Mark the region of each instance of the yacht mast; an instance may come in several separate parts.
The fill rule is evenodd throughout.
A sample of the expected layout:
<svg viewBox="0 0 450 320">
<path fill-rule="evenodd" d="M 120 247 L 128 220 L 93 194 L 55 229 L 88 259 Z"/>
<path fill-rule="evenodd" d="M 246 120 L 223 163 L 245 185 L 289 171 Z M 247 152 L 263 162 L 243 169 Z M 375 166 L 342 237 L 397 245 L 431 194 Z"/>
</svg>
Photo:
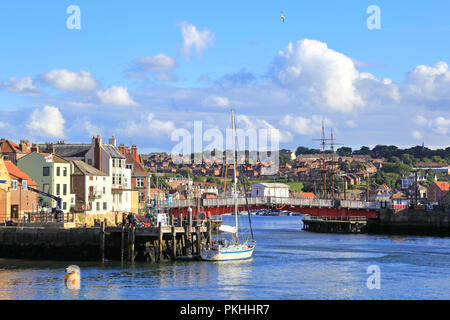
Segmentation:
<svg viewBox="0 0 450 320">
<path fill-rule="evenodd" d="M 236 184 L 237 186 L 236 169 L 236 133 L 235 120 L 234 109 L 231 109 L 232 122 L 233 142 L 233 164 L 234 180 L 233 193 L 235 208 L 235 223 L 236 233 L 235 235 L 236 243 L 238 243 L 238 215 L 237 194 L 237 189 Z"/>
</svg>

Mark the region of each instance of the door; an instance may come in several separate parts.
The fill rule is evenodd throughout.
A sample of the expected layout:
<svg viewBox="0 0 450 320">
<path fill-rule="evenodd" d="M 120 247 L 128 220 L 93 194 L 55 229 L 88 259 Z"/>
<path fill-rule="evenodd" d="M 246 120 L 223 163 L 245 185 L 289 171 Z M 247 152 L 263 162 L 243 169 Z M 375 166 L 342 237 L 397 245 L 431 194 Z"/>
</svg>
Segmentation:
<svg viewBox="0 0 450 320">
<path fill-rule="evenodd" d="M 19 218 L 19 209 L 18 205 L 11 205 L 11 220 L 17 221 Z"/>
</svg>

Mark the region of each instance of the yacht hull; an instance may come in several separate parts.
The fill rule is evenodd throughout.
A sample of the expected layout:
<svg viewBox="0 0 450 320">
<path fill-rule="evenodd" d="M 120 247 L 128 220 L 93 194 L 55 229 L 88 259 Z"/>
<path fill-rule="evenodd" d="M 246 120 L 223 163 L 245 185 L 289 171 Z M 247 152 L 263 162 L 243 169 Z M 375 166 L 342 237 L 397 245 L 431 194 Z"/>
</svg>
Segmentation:
<svg viewBox="0 0 450 320">
<path fill-rule="evenodd" d="M 202 260 L 209 261 L 219 261 L 240 260 L 247 259 L 251 258 L 254 251 L 255 247 L 238 248 L 228 247 L 230 248 L 222 248 L 221 250 L 211 249 L 206 249 L 202 250 L 201 255 Z"/>
</svg>

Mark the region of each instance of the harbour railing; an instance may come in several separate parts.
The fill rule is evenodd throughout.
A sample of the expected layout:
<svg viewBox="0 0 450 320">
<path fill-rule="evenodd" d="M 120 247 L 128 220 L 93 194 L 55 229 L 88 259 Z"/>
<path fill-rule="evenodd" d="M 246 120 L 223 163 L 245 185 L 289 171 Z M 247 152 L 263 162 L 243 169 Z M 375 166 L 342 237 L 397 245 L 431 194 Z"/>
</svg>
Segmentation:
<svg viewBox="0 0 450 320">
<path fill-rule="evenodd" d="M 344 200 L 313 199 L 282 197 L 248 197 L 247 200 L 243 197 L 234 198 L 230 197 L 228 198 L 204 199 L 192 199 L 172 200 L 172 202 L 164 201 L 159 203 L 160 207 L 165 208 L 178 208 L 195 207 L 199 206 L 204 208 L 213 207 L 226 207 L 233 206 L 236 200 L 238 206 L 244 206 L 248 203 L 249 206 L 256 206 L 279 207 L 286 205 L 290 206 L 303 207 L 331 208 L 338 207 L 352 209 L 357 209 L 376 210 L 380 209 L 381 205 L 379 201 L 368 202 L 364 201 Z"/>
<path fill-rule="evenodd" d="M 330 221 L 328 222 L 339 221 L 358 222 L 363 222 L 367 221 L 367 217 L 362 216 L 358 216 L 338 217 L 334 217 L 320 216 L 308 215 L 304 215 L 303 220 L 306 221 Z"/>
</svg>

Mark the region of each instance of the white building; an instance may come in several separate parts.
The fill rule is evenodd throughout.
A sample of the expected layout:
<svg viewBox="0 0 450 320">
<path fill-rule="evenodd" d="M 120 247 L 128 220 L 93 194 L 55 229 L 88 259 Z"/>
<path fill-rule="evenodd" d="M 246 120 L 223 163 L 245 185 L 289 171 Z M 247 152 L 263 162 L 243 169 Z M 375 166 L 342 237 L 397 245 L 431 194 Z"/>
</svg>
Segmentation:
<svg viewBox="0 0 450 320">
<path fill-rule="evenodd" d="M 88 214 L 104 214 L 109 212 L 112 210 L 111 206 L 112 202 L 111 181 L 111 177 L 105 173 L 86 163 L 80 160 L 72 161 L 72 172 L 71 176 L 72 180 L 72 192 L 76 193 L 75 202 L 75 210 L 78 212 L 82 211 Z"/>
<path fill-rule="evenodd" d="M 260 183 L 252 185 L 251 192 L 251 196 L 254 197 L 281 197 L 285 198 L 289 197 L 289 186 L 285 184 L 279 183 Z"/>
<path fill-rule="evenodd" d="M 112 198 L 110 211 L 116 211 L 131 212 L 131 205 L 132 201 L 131 196 L 131 170 L 126 167 L 126 158 L 120 152 L 116 145 L 115 138 L 110 139 L 109 144 L 103 144 L 100 136 L 98 136 L 93 138 L 91 147 L 85 157 L 85 161 L 108 175 L 111 179 L 111 188 Z"/>
<path fill-rule="evenodd" d="M 415 175 L 416 174 L 412 173 L 410 175 L 401 179 L 402 187 L 404 190 L 409 188 L 411 184 L 415 183 Z M 417 175 L 417 180 L 419 183 L 427 180 L 428 179 L 424 176 Z"/>
</svg>

